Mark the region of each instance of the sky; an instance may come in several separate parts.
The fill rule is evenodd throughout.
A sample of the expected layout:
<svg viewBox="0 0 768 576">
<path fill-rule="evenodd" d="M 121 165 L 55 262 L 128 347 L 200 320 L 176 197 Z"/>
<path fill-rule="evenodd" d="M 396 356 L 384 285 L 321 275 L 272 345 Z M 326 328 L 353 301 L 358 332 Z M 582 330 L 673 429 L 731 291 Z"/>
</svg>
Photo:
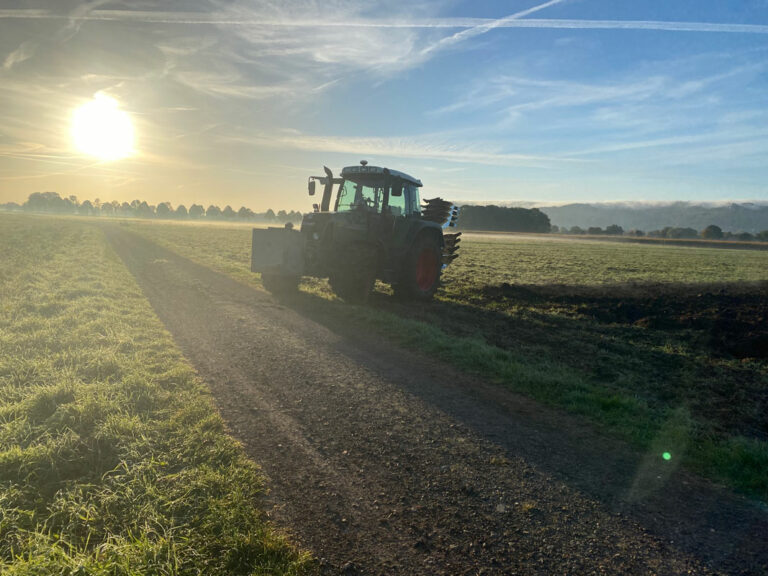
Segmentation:
<svg viewBox="0 0 768 576">
<path fill-rule="evenodd" d="M 0 202 L 21 202 L 33 191 L 54 191 L 84 199 L 212 204 L 309 211 L 312 200 L 306 194 L 306 177 L 366 161 L 410 173 L 424 182 L 423 195 L 467 202 L 567 202 L 768 201 L 768 0 L 664 0 L 348 1 L 344 0 L 240 1 L 205 0 L 123 1 L 9 1 L 0 4 Z M 73 114 L 94 97 L 111 97 L 130 120 L 135 138 L 130 157 L 103 159 L 76 148 L 72 132 Z"/>
</svg>

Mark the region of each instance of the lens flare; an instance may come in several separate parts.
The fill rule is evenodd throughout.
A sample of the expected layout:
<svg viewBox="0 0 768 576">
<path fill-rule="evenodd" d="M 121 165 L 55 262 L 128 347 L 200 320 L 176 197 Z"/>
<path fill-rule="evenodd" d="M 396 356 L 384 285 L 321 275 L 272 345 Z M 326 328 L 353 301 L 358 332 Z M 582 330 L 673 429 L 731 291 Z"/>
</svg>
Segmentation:
<svg viewBox="0 0 768 576">
<path fill-rule="evenodd" d="M 671 460 L 672 457 L 670 452 L 663 452 L 662 457 L 665 461 L 667 461 Z"/>
</svg>

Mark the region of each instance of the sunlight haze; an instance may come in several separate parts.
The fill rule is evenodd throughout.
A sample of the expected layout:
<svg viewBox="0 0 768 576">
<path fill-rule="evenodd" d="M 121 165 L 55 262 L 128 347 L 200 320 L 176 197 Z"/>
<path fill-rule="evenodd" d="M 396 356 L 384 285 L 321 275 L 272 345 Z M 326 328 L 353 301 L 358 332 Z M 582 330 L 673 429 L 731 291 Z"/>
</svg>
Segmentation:
<svg viewBox="0 0 768 576">
<path fill-rule="evenodd" d="M 5 3 L 0 11 L 0 202 L 23 202 L 31 192 L 52 191 L 82 199 L 243 205 L 256 209 L 310 210 L 305 181 L 327 165 L 335 171 L 363 159 L 413 174 L 425 183 L 425 193 L 465 202 L 742 201 L 768 201 L 768 75 L 768 1 L 746 0 L 737 3 L 702 0 L 615 2 L 606 0 L 378 2 L 193 1 L 141 2 L 26 1 Z"/>
</svg>

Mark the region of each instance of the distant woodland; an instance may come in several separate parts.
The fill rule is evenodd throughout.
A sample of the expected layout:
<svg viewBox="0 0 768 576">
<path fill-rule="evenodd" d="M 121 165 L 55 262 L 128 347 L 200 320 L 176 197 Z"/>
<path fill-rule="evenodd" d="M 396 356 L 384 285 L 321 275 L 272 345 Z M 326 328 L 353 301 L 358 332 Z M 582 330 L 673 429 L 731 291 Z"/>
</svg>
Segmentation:
<svg viewBox="0 0 768 576">
<path fill-rule="evenodd" d="M 242 206 L 236 210 L 229 205 L 221 208 L 217 205 L 210 205 L 206 208 L 198 204 L 192 204 L 188 207 L 182 203 L 174 207 L 169 201 L 153 205 L 137 199 L 129 203 L 116 201 L 106 202 L 85 200 L 81 202 L 75 196 L 61 197 L 57 192 L 36 192 L 31 194 L 23 204 L 9 203 L 0 205 L 1 209 L 45 213 L 138 218 L 230 220 L 279 222 L 300 222 L 302 217 L 301 212 L 280 210 L 276 212 L 270 209 L 263 213 L 257 213 L 249 208 Z"/>
<path fill-rule="evenodd" d="M 514 207 L 503 207 L 492 205 L 486 206 L 466 205 L 461 207 L 457 226 L 462 229 L 484 231 L 506 231 L 540 233 L 550 232 L 551 226 L 549 217 L 537 208 L 530 209 Z"/>
</svg>

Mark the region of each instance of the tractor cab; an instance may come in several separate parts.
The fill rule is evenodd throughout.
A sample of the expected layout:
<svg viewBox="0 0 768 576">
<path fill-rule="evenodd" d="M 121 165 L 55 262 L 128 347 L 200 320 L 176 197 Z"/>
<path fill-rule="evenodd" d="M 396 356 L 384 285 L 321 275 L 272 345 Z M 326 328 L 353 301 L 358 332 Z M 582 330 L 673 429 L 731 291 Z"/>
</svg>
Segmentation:
<svg viewBox="0 0 768 576">
<path fill-rule="evenodd" d="M 331 212 L 331 203 L 335 186 L 336 193 L 332 212 L 346 212 L 363 211 L 400 217 L 420 214 L 420 202 L 418 188 L 422 186 L 421 181 L 405 173 L 376 166 L 369 166 L 366 161 L 361 161 L 360 165 L 346 167 L 342 169 L 340 178 L 334 178 L 330 170 L 325 167 L 326 177 L 314 176 L 309 179 L 309 194 L 314 196 L 316 180 L 323 186 L 323 197 L 320 205 L 315 205 L 317 212 Z"/>
</svg>

